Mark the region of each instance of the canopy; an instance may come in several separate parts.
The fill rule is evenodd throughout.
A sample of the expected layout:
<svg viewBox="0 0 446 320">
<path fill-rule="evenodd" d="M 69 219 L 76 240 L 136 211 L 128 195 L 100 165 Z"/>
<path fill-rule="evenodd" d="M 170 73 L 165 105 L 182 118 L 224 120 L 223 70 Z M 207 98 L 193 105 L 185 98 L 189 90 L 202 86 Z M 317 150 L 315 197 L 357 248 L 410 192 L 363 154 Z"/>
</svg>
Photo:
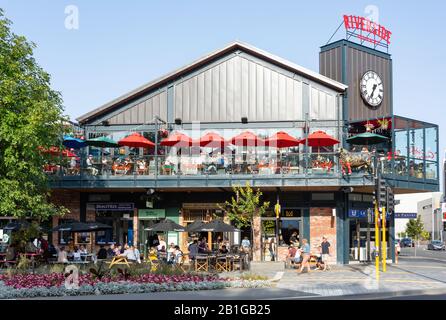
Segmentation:
<svg viewBox="0 0 446 320">
<path fill-rule="evenodd" d="M 161 222 L 154 225 L 152 227 L 146 228 L 143 230 L 158 232 L 166 232 L 171 231 L 184 232 L 185 228 L 182 226 L 169 219 L 166 219 Z"/>
<path fill-rule="evenodd" d="M 223 222 L 224 221 L 218 220 L 213 220 L 210 222 L 205 224 L 200 228 L 194 231 L 213 232 L 234 232 L 239 231 L 239 230 L 232 226 Z"/>
<path fill-rule="evenodd" d="M 304 139 L 299 143 L 304 144 L 308 141 L 308 146 L 313 147 L 325 147 L 332 146 L 336 144 L 341 143 L 338 140 L 322 131 L 316 131 L 309 135 L 307 139 Z"/>
<path fill-rule="evenodd" d="M 234 137 L 230 140 L 231 144 L 238 146 L 260 146 L 265 145 L 265 141 L 253 133 L 249 131 L 246 131 Z"/>
<path fill-rule="evenodd" d="M 90 223 L 75 221 L 71 221 L 59 225 L 52 229 L 53 232 L 59 232 L 63 231 L 68 232 L 90 232 L 103 231 L 108 229 L 112 229 L 112 227 L 101 223 L 93 222 L 88 222 Z"/>
<path fill-rule="evenodd" d="M 65 136 L 62 143 L 65 147 L 70 148 L 76 149 L 80 149 L 87 146 L 85 141 L 80 139 L 68 136 Z"/>
<path fill-rule="evenodd" d="M 216 133 L 212 132 L 206 134 L 200 138 L 199 143 L 201 147 L 202 147 L 223 148 L 227 143 L 223 137 Z"/>
<path fill-rule="evenodd" d="M 202 221 L 197 221 L 199 220 L 195 221 L 186 227 L 185 230 L 187 232 L 196 232 L 206 224 Z"/>
<path fill-rule="evenodd" d="M 176 147 L 180 148 L 183 147 L 188 147 L 192 146 L 193 142 L 191 138 L 183 133 L 177 132 L 170 135 L 166 138 L 161 141 L 160 144 L 161 146 Z"/>
<path fill-rule="evenodd" d="M 389 139 L 387 137 L 377 134 L 369 132 L 365 132 L 365 133 L 358 134 L 354 136 L 347 139 L 346 140 L 348 143 L 356 145 L 367 145 L 372 144 L 370 145 L 376 144 L 383 143 L 381 142 L 385 142 Z"/>
<path fill-rule="evenodd" d="M 138 148 L 139 147 L 146 148 L 155 147 L 155 144 L 149 140 L 143 137 L 140 133 L 134 133 L 118 141 L 118 144 L 122 146 L 134 147 Z"/>
<path fill-rule="evenodd" d="M 107 148 L 114 148 L 119 147 L 119 144 L 115 141 L 109 138 L 103 136 L 96 138 L 87 140 L 86 143 L 87 145 L 96 147 Z"/>
<path fill-rule="evenodd" d="M 270 137 L 265 140 L 266 145 L 277 148 L 287 148 L 297 146 L 300 144 L 301 140 L 299 140 L 291 136 L 288 133 L 281 131 L 274 134 L 274 135 Z"/>
</svg>

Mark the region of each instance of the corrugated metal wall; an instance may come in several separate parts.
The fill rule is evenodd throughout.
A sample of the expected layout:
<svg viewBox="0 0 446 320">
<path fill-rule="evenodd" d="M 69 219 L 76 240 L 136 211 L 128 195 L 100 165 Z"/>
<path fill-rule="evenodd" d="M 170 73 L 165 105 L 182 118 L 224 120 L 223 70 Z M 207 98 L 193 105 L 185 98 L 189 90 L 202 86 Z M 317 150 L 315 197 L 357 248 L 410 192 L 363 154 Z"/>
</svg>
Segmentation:
<svg viewBox="0 0 446 320">
<path fill-rule="evenodd" d="M 350 46 L 346 46 L 346 65 L 343 66 L 342 55 L 342 45 L 320 53 L 320 73 L 337 81 L 342 82 L 342 72 L 344 66 L 346 78 L 344 83 L 349 86 L 347 92 L 348 96 L 349 120 L 359 120 L 370 119 L 387 116 L 391 114 L 391 60 L 370 53 L 365 51 L 359 50 Z M 376 71 L 380 76 L 384 85 L 384 98 L 382 103 L 377 110 L 372 110 L 363 100 L 360 93 L 359 82 L 365 72 L 370 70 Z"/>
<path fill-rule="evenodd" d="M 304 120 L 302 88 L 302 81 L 240 56 L 236 56 L 228 60 L 175 85 L 175 117 L 180 118 L 185 122 L 199 121 L 206 122 L 225 122 L 240 121 L 240 117 L 248 117 L 249 121 L 283 121 Z M 317 104 L 313 107 L 318 110 L 316 114 L 324 119 L 335 119 L 336 111 L 334 94 L 330 92 L 316 89 L 321 99 L 313 101 Z M 318 103 L 324 104 L 321 108 Z"/>
<path fill-rule="evenodd" d="M 390 77 L 390 60 L 374 55 L 368 53 L 354 48 L 348 47 L 347 50 L 347 77 L 349 84 L 348 94 L 349 104 L 349 117 L 351 120 L 356 119 L 369 119 L 387 116 L 391 114 L 391 99 L 390 92 L 391 88 Z M 363 100 L 360 93 L 359 82 L 365 72 L 372 70 L 378 73 L 383 82 L 384 88 L 384 93 L 383 102 L 377 110 L 373 110 L 368 107 Z"/>
<path fill-rule="evenodd" d="M 304 120 L 305 112 L 309 112 L 312 119 L 323 120 L 335 120 L 338 113 L 336 103 L 336 93 L 332 90 L 284 70 L 255 59 L 249 59 L 249 55 L 232 55 L 224 59 L 174 82 L 173 86 L 173 114 L 169 113 L 170 119 L 168 119 L 168 101 L 167 89 L 163 89 L 160 93 L 150 95 L 147 100 L 141 99 L 131 105 L 123 106 L 122 111 L 111 114 L 109 120 L 110 124 L 140 124 L 149 122 L 156 115 L 165 120 L 172 121 L 176 118 L 182 119 L 183 123 L 190 123 L 194 121 L 207 122 L 240 122 L 241 117 L 248 117 L 249 122 L 262 121 L 295 121 Z M 307 94 L 303 94 L 303 81 L 307 82 L 311 91 Z"/>
<path fill-rule="evenodd" d="M 165 90 L 157 94 L 153 95 L 149 98 L 126 110 L 112 116 L 108 119 L 110 124 L 138 124 L 147 123 L 151 121 L 155 117 L 153 116 L 158 116 L 163 119 L 167 119 L 167 91 Z"/>
</svg>

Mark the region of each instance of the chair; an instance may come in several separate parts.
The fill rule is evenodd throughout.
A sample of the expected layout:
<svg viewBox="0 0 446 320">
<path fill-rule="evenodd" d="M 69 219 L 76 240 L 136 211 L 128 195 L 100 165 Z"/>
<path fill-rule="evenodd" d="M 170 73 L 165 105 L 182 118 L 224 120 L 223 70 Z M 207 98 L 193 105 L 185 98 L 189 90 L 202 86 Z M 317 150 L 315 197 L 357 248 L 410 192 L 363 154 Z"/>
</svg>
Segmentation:
<svg viewBox="0 0 446 320">
<path fill-rule="evenodd" d="M 195 259 L 195 271 L 204 271 L 208 272 L 209 270 L 209 261 L 207 256 L 199 256 L 197 255 Z"/>
<path fill-rule="evenodd" d="M 232 270 L 234 271 L 238 270 L 242 271 L 243 269 L 243 258 L 239 255 L 234 255 L 231 260 L 232 264 Z"/>
<path fill-rule="evenodd" d="M 216 259 L 216 265 L 215 267 L 217 272 L 226 272 L 230 271 L 230 262 L 227 256 L 217 256 Z"/>
<path fill-rule="evenodd" d="M 185 265 L 185 259 L 184 255 L 182 255 L 178 257 L 178 260 L 173 266 L 175 269 L 183 272 L 187 272 L 188 270 L 188 266 Z"/>
<path fill-rule="evenodd" d="M 160 265 L 160 261 L 155 259 L 149 258 L 147 261 L 150 268 L 151 273 L 152 272 L 157 271 Z"/>
</svg>

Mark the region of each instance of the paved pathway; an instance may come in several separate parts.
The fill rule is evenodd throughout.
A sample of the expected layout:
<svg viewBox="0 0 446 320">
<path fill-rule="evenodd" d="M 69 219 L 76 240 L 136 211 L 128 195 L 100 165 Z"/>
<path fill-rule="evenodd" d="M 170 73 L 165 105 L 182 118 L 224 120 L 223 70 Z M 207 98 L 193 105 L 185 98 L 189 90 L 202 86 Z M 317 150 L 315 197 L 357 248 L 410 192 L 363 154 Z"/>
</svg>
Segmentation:
<svg viewBox="0 0 446 320">
<path fill-rule="evenodd" d="M 297 274 L 296 270 L 286 270 L 281 280 L 277 283 L 276 287 L 288 290 L 294 290 L 305 293 L 326 296 L 357 295 L 370 293 L 442 289 L 446 290 L 446 261 L 406 257 L 401 259 L 398 265 L 388 265 L 386 273 L 380 272 L 380 281 L 376 281 L 374 265 L 360 265 L 334 266 L 331 271 L 313 271 L 309 273 Z"/>
</svg>

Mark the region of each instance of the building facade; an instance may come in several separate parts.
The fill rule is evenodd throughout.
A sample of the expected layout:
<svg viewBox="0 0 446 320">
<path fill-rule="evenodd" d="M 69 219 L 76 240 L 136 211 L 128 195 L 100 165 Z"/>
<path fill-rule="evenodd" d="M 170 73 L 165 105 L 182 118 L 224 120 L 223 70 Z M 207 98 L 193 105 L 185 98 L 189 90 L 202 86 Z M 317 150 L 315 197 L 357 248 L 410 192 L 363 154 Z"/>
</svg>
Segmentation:
<svg viewBox="0 0 446 320">
<path fill-rule="evenodd" d="M 438 129 L 436 125 L 393 115 L 392 76 L 392 60 L 389 54 L 345 40 L 341 40 L 320 48 L 320 73 L 309 70 L 245 43 L 235 42 L 167 75 L 149 83 L 94 110 L 77 119 L 86 140 L 104 136 L 117 142 L 135 131 L 155 143 L 154 148 L 136 148 L 126 147 L 106 148 L 88 147 L 79 150 L 78 170 L 75 165 L 58 171 L 50 177 L 54 200 L 72 211 L 62 219 L 54 217 L 53 226 L 68 218 L 84 221 L 99 221 L 110 225 L 114 229 L 93 234 L 78 234 L 74 242 L 87 244 L 136 243 L 144 253 L 155 235 L 144 229 L 167 217 L 185 226 L 197 220 L 208 221 L 219 217 L 229 222 L 221 206 L 233 196 L 232 186 L 248 184 L 263 192 L 263 201 L 269 201 L 271 206 L 264 216 L 254 219 L 254 261 L 271 260 L 267 243 L 273 237 L 278 243 L 278 259 L 284 260 L 292 232 L 297 232 L 300 240 L 306 238 L 315 252 L 324 235 L 331 243 L 333 262 L 344 264 L 360 259 L 368 238 L 367 210 L 373 208 L 374 172 L 379 165 L 386 180 L 396 193 L 438 191 Z M 159 142 L 175 133 L 181 132 L 196 141 L 206 133 L 216 133 L 228 141 L 237 135 L 248 131 L 263 140 L 281 131 L 306 142 L 290 148 L 279 148 L 259 143 L 208 148 L 199 145 L 166 147 Z M 378 74 L 383 83 L 381 104 L 372 108 L 360 95 L 365 73 L 372 70 Z M 358 151 L 370 146 L 355 147 L 346 142 L 352 135 L 370 131 L 388 138 L 364 159 L 364 153 Z M 335 145 L 310 146 L 308 137 L 319 130 L 340 142 Z M 219 236 L 227 237 L 232 244 L 238 244 L 241 238 L 251 233 L 243 229 L 241 234 L 199 234 L 212 242 Z M 185 250 L 192 234 L 171 232 L 165 242 L 179 244 Z M 366 166 L 345 167 L 348 159 L 340 153 L 340 148 L 349 150 L 348 157 L 362 159 Z M 69 235 L 54 232 L 52 240 L 57 245 L 68 243 Z M 394 215 L 388 217 L 388 244 L 394 240 Z M 281 209 L 278 218 L 274 210 L 275 203 L 280 203 Z M 393 256 L 393 246 L 389 245 L 389 256 Z"/>
</svg>

